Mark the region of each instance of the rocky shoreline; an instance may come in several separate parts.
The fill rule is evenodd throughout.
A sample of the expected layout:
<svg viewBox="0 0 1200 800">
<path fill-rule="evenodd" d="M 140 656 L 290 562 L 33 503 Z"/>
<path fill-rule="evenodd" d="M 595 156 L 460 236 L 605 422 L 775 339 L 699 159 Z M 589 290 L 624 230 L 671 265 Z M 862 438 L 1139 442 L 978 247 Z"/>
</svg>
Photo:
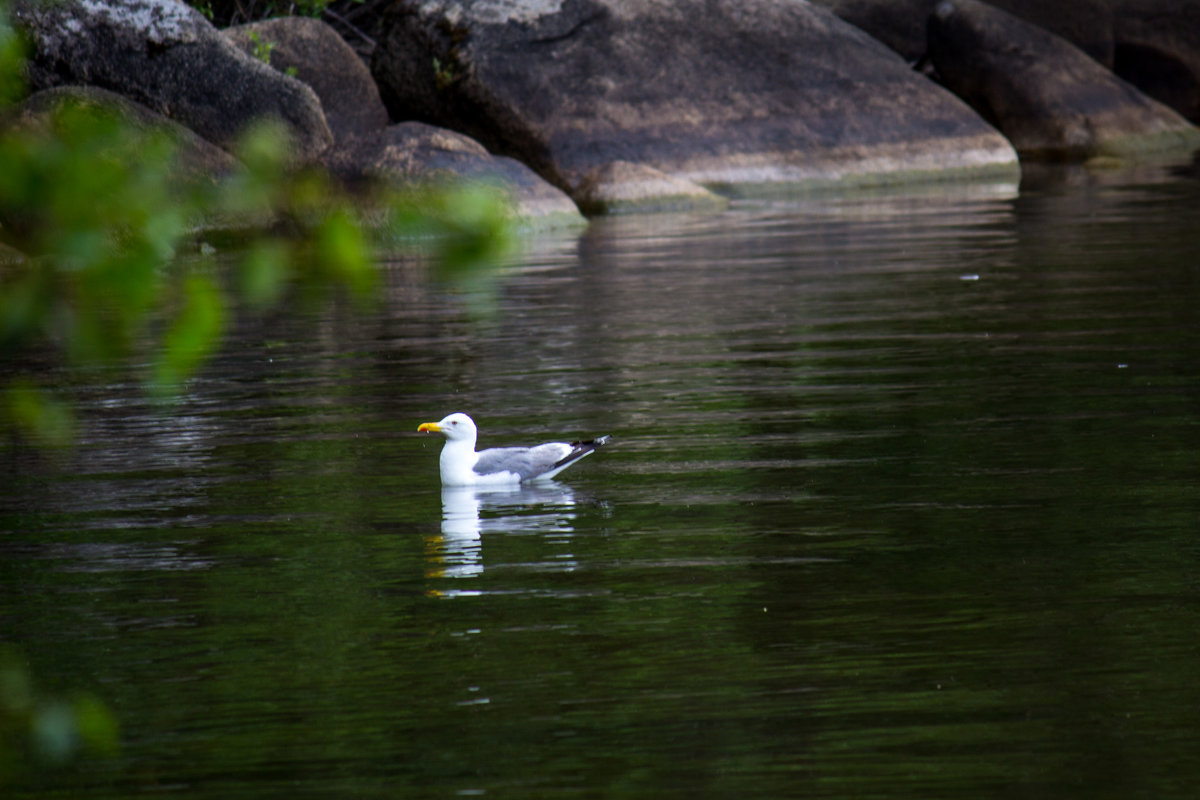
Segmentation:
<svg viewBox="0 0 1200 800">
<path fill-rule="evenodd" d="M 179 129 L 195 169 L 228 170 L 235 138 L 259 117 L 281 120 L 289 132 L 294 163 L 322 165 L 348 182 L 375 181 L 403 184 L 451 177 L 497 181 L 509 188 L 518 217 L 544 221 L 615 212 L 719 207 L 733 194 L 790 187 L 886 185 L 916 180 L 1017 180 L 1021 161 L 1139 160 L 1170 152 L 1184 159 L 1200 145 L 1200 15 L 1159 0 L 1094 0 L 1081 4 L 964 0 L 671 0 L 398 0 L 376 11 L 375 29 L 382 31 L 368 63 L 326 22 L 295 16 L 218 29 L 193 8 L 175 0 L 17 0 L 11 14 L 30 44 L 25 115 L 43 113 L 67 96 L 116 106 L 142 123 Z"/>
</svg>

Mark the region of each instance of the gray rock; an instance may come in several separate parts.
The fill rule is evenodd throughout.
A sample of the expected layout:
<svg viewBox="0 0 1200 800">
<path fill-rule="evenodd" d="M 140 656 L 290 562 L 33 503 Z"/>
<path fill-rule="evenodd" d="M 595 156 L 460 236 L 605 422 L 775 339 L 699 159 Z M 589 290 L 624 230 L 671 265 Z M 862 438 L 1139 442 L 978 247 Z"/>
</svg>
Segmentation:
<svg viewBox="0 0 1200 800">
<path fill-rule="evenodd" d="M 1119 76 L 1132 83 L 1148 95 L 1173 108 L 1194 123 L 1200 123 L 1200 3 L 1174 0 L 1118 0 L 1114 5 L 1114 69 Z"/>
<path fill-rule="evenodd" d="M 589 214 L 606 214 L 651 211 L 717 210 L 728 207 L 729 200 L 692 182 L 670 176 L 645 165 L 616 161 L 597 168 L 583 177 L 576 190 L 576 198 L 582 211 Z"/>
<path fill-rule="evenodd" d="M 923 58 L 926 52 L 926 19 L 939 0 L 813 0 L 819 5 L 826 6 L 841 19 L 863 30 L 897 52 L 909 62 L 915 62 Z"/>
<path fill-rule="evenodd" d="M 1200 122 L 1200 4 L 1191 0 L 1039 0 L 987 0 L 993 5 L 1064 38 L 1149 96 L 1169 106 L 1194 123 Z"/>
<path fill-rule="evenodd" d="M 377 133 L 391 122 L 374 81 L 364 63 L 334 29 L 320 20 L 304 17 L 283 17 L 227 28 L 221 32 L 244 52 L 254 55 L 256 48 L 267 53 L 269 65 L 279 71 L 293 76 L 312 88 L 320 100 L 325 117 L 336 141 L 341 142 L 351 137 Z"/>
<path fill-rule="evenodd" d="M 1200 132 L 1172 110 L 1142 94 L 1131 85 L 1119 79 L 1066 40 L 977 0 L 942 0 L 929 19 L 930 57 L 945 85 L 968 102 L 1010 139 L 1024 159 L 1082 160 L 1099 156 L 1137 158 L 1174 150 L 1186 150 L 1200 146 Z"/>
<path fill-rule="evenodd" d="M 175 146 L 173 159 L 164 165 L 169 185 L 183 196 L 195 189 L 215 182 L 239 169 L 239 163 L 231 154 L 202 138 L 189 129 L 120 95 L 93 86 L 63 86 L 36 92 L 12 108 L 3 118 L 9 129 L 37 136 L 54 136 L 59 112 L 68 105 L 110 113 L 120 118 L 125 124 L 142 133 L 163 134 L 171 138 Z M 224 212 L 209 208 L 203 217 L 199 216 L 187 220 L 194 230 L 239 229 L 249 224 L 246 215 L 242 214 L 235 218 Z M 19 236 L 28 232 L 25 227 L 28 220 L 9 218 L 2 222 Z M 264 208 L 252 216 L 255 224 L 266 225 L 273 221 L 269 211 Z"/>
<path fill-rule="evenodd" d="M 327 24 L 310 18 L 288 17 L 251 23 L 226 29 L 222 32 L 246 53 L 267 50 L 271 67 L 289 72 L 312 88 L 319 97 L 337 144 L 324 155 L 324 161 L 339 176 L 353 186 L 371 180 L 395 186 L 434 181 L 476 180 L 501 185 L 512 197 L 514 214 L 521 218 L 543 220 L 550 218 L 581 219 L 578 208 L 569 197 L 514 159 L 492 156 L 481 144 L 461 134 L 419 123 L 392 125 L 369 70 L 349 45 Z"/>
<path fill-rule="evenodd" d="M 1200 3 L 1173 0 L 988 0 L 989 4 L 1062 37 L 1148 95 L 1169 106 L 1194 123 L 1200 123 Z M 940 0 L 813 0 L 900 53 L 911 62 L 920 60 L 926 51 L 926 19 Z"/>
<path fill-rule="evenodd" d="M 16 106 L 12 118 L 14 127 L 35 130 L 50 123 L 50 116 L 65 104 L 71 104 L 111 111 L 139 130 L 164 132 L 176 143 L 177 152 L 172 174 L 176 179 L 187 182 L 210 182 L 233 171 L 238 161 L 226 151 L 202 138 L 189 129 L 115 93 L 95 87 L 68 86 L 49 89 L 35 93 Z"/>
<path fill-rule="evenodd" d="M 314 160 L 333 140 L 315 93 L 301 82 L 281 74 L 237 49 L 196 11 L 176 0 L 19 0 L 14 6 L 14 20 L 32 43 L 27 75 L 33 91 L 61 85 L 92 85 L 118 93 L 188 127 L 215 144 L 229 149 L 249 124 L 268 116 L 282 121 L 291 135 L 294 156 L 301 161 Z"/>
<path fill-rule="evenodd" d="M 990 4 L 1067 39 L 1101 63 L 1111 68 L 1113 61 L 1113 27 L 1114 17 L 1111 0 L 987 0 Z M 926 27 L 928 18 L 940 0 L 815 0 L 818 4 L 827 6 L 842 19 L 860 28 L 898 52 L 911 62 L 921 59 L 927 51 Z"/>
<path fill-rule="evenodd" d="M 493 156 L 479 143 L 462 134 L 421 123 L 411 122 L 389 126 L 374 135 L 356 138 L 333 159 L 335 171 L 352 178 L 364 175 L 392 185 L 416 184 L 432 181 L 470 180 L 498 184 L 510 193 L 515 216 L 527 220 L 573 222 L 582 220 L 579 210 L 570 197 L 544 180 L 522 163 L 510 158 Z"/>
<path fill-rule="evenodd" d="M 1015 0 L 987 0 L 988 4 L 996 7 L 1067 40 L 1103 66 L 1112 69 L 1114 48 L 1113 39 L 1114 23 L 1113 0 Z"/>
<path fill-rule="evenodd" d="M 885 183 L 920 177 L 987 172 L 1015 175 L 1016 155 L 1006 141 L 961 102 L 910 69 L 895 53 L 821 8 L 788 0 L 512 0 L 400 0 L 391 6 L 385 34 L 375 52 L 371 67 L 393 119 L 420 119 L 472 135 L 492 152 L 516 157 L 579 200 L 587 177 L 616 162 L 643 165 L 671 177 L 710 187 L 818 183 Z"/>
</svg>

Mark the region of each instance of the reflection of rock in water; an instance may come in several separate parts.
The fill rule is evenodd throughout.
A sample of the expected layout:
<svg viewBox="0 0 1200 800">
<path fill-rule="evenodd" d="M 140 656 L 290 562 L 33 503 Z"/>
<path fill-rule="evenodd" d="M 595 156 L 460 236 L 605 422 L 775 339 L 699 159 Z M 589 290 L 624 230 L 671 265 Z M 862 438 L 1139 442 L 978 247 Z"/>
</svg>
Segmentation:
<svg viewBox="0 0 1200 800">
<path fill-rule="evenodd" d="M 486 488 L 482 487 L 444 487 L 442 491 L 443 515 L 440 536 L 432 537 L 426 542 L 427 578 L 468 578 L 480 575 L 484 569 L 482 554 L 482 534 L 554 534 L 553 543 L 560 544 L 568 541 L 573 531 L 575 499 L 571 488 L 550 482 L 536 486 Z M 571 568 L 570 553 L 558 555 L 560 568 Z"/>
</svg>

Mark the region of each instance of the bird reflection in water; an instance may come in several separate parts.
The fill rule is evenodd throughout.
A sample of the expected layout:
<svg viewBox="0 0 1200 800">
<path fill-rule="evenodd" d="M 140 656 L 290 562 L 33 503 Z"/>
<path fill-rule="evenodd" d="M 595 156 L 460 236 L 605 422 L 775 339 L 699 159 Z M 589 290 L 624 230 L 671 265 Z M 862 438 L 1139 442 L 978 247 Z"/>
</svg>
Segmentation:
<svg viewBox="0 0 1200 800">
<path fill-rule="evenodd" d="M 482 547 L 484 534 L 543 534 L 551 545 L 564 545 L 572 536 L 576 502 L 574 492 L 569 487 L 552 482 L 504 487 L 446 486 L 442 489 L 443 514 L 440 534 L 426 541 L 426 578 L 465 579 L 478 577 L 485 571 Z M 442 597 L 468 596 L 482 594 L 477 589 L 441 588 L 429 592 Z M 553 569 L 570 570 L 574 562 L 570 552 L 560 552 L 554 556 Z M 521 565 L 541 567 L 545 565 Z"/>
</svg>

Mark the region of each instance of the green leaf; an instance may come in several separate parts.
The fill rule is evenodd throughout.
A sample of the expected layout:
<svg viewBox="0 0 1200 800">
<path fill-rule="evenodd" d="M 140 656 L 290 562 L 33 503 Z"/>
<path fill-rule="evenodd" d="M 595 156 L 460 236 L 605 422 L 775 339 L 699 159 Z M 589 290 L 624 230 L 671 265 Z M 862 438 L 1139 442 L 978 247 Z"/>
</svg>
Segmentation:
<svg viewBox="0 0 1200 800">
<path fill-rule="evenodd" d="M 203 275 L 191 274 L 186 279 L 183 289 L 184 305 L 165 336 L 162 351 L 154 367 L 150 389 L 160 399 L 172 399 L 216 345 L 224 324 L 225 306 L 221 292 L 213 281 Z"/>
<path fill-rule="evenodd" d="M 106 704 L 94 696 L 87 694 L 82 694 L 74 697 L 72 703 L 78 736 L 85 749 L 100 755 L 115 755 L 119 745 L 119 726 L 116 718 Z"/>
<path fill-rule="evenodd" d="M 77 733 L 75 717 L 70 705 L 60 700 L 54 700 L 41 705 L 34 711 L 31 722 L 31 732 L 37 755 L 48 762 L 59 763 L 64 762 L 74 754 L 77 744 Z"/>
<path fill-rule="evenodd" d="M 357 295 L 364 297 L 373 286 L 375 274 L 367 243 L 360 227 L 343 211 L 338 211 L 326 217 L 316 230 L 316 256 L 323 272 L 330 277 L 345 284 Z"/>
<path fill-rule="evenodd" d="M 287 287 L 291 273 L 292 250 L 286 242 L 276 239 L 262 239 L 252 243 L 243 258 L 239 272 L 241 294 L 249 304 L 260 309 L 272 308 L 280 299 Z"/>
<path fill-rule="evenodd" d="M 74 416 L 70 407 L 45 390 L 25 380 L 18 379 L 10 383 L 3 393 L 3 410 L 13 428 L 25 438 L 44 446 L 68 446 L 73 440 L 75 431 Z"/>
<path fill-rule="evenodd" d="M 16 101 L 26 93 L 23 65 L 25 54 L 23 44 L 8 20 L 7 1 L 0 6 L 0 107 Z"/>
</svg>

